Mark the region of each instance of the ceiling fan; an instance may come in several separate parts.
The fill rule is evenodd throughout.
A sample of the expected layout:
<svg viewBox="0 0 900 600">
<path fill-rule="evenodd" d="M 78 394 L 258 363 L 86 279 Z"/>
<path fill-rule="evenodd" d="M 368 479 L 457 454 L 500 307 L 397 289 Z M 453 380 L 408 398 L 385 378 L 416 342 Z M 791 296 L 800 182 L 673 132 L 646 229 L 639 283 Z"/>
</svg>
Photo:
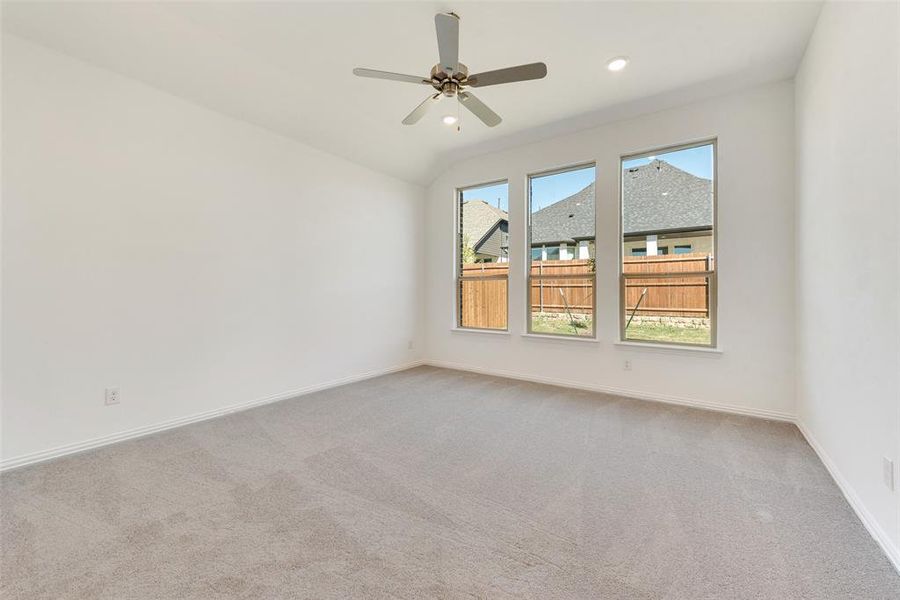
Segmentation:
<svg viewBox="0 0 900 600">
<path fill-rule="evenodd" d="M 477 88 L 495 85 L 544 78 L 547 73 L 547 66 L 541 62 L 528 64 L 469 75 L 467 66 L 459 62 L 458 54 L 459 40 L 459 16 L 453 13 L 443 13 L 435 15 L 435 20 L 440 62 L 432 67 L 430 77 L 421 77 L 363 68 L 354 68 L 353 73 L 358 76 L 428 85 L 432 86 L 436 91 L 415 108 L 402 122 L 405 126 L 417 123 L 441 96 L 457 97 L 459 103 L 470 111 L 489 127 L 494 127 L 502 121 L 501 117 L 465 88 Z"/>
</svg>

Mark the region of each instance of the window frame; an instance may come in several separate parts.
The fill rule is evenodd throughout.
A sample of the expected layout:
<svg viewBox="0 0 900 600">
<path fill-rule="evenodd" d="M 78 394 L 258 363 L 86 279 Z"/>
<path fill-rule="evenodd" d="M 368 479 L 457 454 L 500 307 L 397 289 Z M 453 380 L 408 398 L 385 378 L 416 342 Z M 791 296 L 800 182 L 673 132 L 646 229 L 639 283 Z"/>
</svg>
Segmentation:
<svg viewBox="0 0 900 600">
<path fill-rule="evenodd" d="M 509 309 L 509 269 L 510 261 L 508 255 L 506 263 L 496 263 L 507 265 L 507 274 L 482 277 L 477 278 L 483 280 L 506 280 L 506 328 L 471 327 L 462 325 L 461 295 L 462 275 L 462 214 L 463 192 L 474 189 L 504 184 L 507 186 L 507 198 L 508 196 L 509 181 L 507 177 L 480 183 L 456 187 L 454 191 L 454 199 L 453 206 L 454 216 L 453 220 L 454 226 L 453 236 L 454 242 L 453 258 L 454 262 L 453 307 L 453 330 L 492 333 L 509 333 L 510 314 Z M 508 235 L 511 235 L 511 228 L 508 228 Z M 509 217 L 509 209 L 506 213 Z M 508 248 L 512 247 L 511 242 Z"/>
<path fill-rule="evenodd" d="M 541 332 L 532 331 L 531 289 L 532 283 L 531 267 L 532 263 L 532 188 L 531 183 L 532 179 L 554 175 L 594 167 L 595 198 L 594 203 L 594 230 L 595 266 L 596 262 L 598 205 L 597 178 L 597 160 L 589 160 L 564 166 L 529 173 L 525 174 L 525 206 L 526 212 L 525 259 L 525 309 L 524 313 L 526 335 L 552 337 L 558 339 L 567 339 L 597 341 L 597 303 L 598 273 L 596 267 L 591 279 L 593 288 L 592 295 L 592 330 L 590 336 Z M 564 276 L 545 276 L 541 278 L 554 279 L 578 279 L 584 276 Z"/>
<path fill-rule="evenodd" d="M 618 314 L 619 328 L 619 343 L 680 348 L 718 349 L 718 273 L 719 269 L 718 246 L 718 137 L 712 137 L 689 142 L 654 148 L 620 155 L 618 180 L 619 184 L 618 220 L 619 228 L 618 240 L 619 308 Z M 712 146 L 713 159 L 712 172 L 712 206 L 713 212 L 711 236 L 712 240 L 712 254 L 714 265 L 713 270 L 688 273 L 658 274 L 653 278 L 680 277 L 690 275 L 707 277 L 710 327 L 710 344 L 700 344 L 648 340 L 628 339 L 625 334 L 626 316 L 626 282 L 629 276 L 624 273 L 624 162 L 631 160 L 660 155 L 704 146 Z"/>
</svg>

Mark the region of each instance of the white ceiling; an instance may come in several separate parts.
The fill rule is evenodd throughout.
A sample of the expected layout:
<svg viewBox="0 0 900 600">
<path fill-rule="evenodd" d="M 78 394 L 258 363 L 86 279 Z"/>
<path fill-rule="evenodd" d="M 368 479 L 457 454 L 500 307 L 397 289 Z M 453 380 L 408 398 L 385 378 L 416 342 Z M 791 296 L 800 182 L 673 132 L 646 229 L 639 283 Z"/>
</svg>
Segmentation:
<svg viewBox="0 0 900 600">
<path fill-rule="evenodd" d="M 3 3 L 3 30 L 145 82 L 163 90 L 408 181 L 427 183 L 456 158 L 598 122 L 629 110 L 652 110 L 687 96 L 710 95 L 724 88 L 784 79 L 794 74 L 821 7 L 818 2 L 658 2 L 537 3 L 527 2 L 346 2 Z M 543 80 L 485 88 L 476 94 L 505 119 L 491 130 L 464 112 L 461 133 L 440 123 L 440 116 L 457 111 L 452 100 L 444 100 L 417 126 L 404 126 L 399 121 L 428 95 L 429 87 L 353 77 L 355 65 L 423 76 L 437 60 L 433 15 L 450 9 L 461 15 L 460 58 L 474 72 L 538 61 L 546 61 L 550 74 Z M 631 56 L 627 70 L 613 75 L 604 68 L 606 60 L 617 55 Z"/>
</svg>

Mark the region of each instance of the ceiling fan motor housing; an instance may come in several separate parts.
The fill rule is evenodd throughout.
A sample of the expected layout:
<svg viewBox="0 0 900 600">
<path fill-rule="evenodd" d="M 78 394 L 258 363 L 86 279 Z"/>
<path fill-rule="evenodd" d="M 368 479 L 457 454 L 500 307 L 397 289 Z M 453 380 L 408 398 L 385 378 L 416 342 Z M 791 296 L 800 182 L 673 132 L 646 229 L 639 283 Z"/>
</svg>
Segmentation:
<svg viewBox="0 0 900 600">
<path fill-rule="evenodd" d="M 468 72 L 466 65 L 459 63 L 457 69 L 451 75 L 442 70 L 440 64 L 434 65 L 431 71 L 431 81 L 433 87 L 447 97 L 454 97 L 466 83 Z"/>
</svg>

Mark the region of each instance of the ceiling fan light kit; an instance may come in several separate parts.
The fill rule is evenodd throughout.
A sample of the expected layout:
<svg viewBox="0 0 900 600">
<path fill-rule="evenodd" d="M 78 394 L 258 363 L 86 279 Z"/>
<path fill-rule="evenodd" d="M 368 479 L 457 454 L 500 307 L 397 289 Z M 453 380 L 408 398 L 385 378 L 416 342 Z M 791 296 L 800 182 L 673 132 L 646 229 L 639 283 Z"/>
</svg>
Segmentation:
<svg viewBox="0 0 900 600">
<path fill-rule="evenodd" d="M 452 98 L 456 97 L 461 105 L 471 112 L 490 128 L 501 123 L 502 118 L 466 89 L 544 78 L 548 72 L 545 63 L 534 63 L 469 75 L 468 67 L 459 61 L 458 55 L 459 37 L 459 17 L 454 13 L 442 13 L 435 16 L 435 20 L 440 62 L 432 67 L 429 77 L 421 77 L 363 68 L 357 68 L 352 71 L 357 76 L 389 80 L 431 86 L 435 91 L 412 111 L 401 123 L 408 125 L 415 124 L 427 113 L 430 107 L 442 97 Z"/>
</svg>

